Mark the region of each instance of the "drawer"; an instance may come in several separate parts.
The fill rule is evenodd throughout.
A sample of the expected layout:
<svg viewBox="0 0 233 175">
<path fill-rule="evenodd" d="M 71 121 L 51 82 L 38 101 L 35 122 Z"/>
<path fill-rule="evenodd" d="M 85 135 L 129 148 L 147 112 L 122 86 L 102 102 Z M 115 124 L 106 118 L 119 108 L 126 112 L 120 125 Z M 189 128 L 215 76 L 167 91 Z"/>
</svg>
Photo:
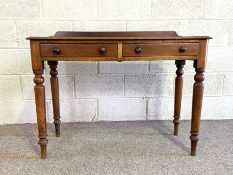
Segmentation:
<svg viewBox="0 0 233 175">
<path fill-rule="evenodd" d="M 198 55 L 199 47 L 198 43 L 173 43 L 149 44 L 151 43 L 145 44 L 125 44 L 127 43 L 123 44 L 123 49 L 122 53 L 123 57 L 136 57 L 163 56 L 193 56 Z"/>
<path fill-rule="evenodd" d="M 92 44 L 86 43 L 88 44 L 42 44 L 40 45 L 41 51 L 41 56 L 46 57 L 117 57 L 117 44 Z"/>
</svg>

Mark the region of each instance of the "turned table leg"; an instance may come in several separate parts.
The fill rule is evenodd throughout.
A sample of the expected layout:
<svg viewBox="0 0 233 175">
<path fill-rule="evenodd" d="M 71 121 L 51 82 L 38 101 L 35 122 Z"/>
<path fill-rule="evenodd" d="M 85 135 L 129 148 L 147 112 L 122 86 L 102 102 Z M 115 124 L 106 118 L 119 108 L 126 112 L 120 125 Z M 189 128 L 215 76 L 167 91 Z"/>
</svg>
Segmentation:
<svg viewBox="0 0 233 175">
<path fill-rule="evenodd" d="M 191 133 L 190 137 L 191 143 L 191 155 L 195 156 L 196 154 L 196 150 L 198 139 L 199 129 L 200 125 L 201 111 L 202 107 L 202 103 L 204 87 L 203 80 L 204 82 L 204 73 L 205 69 L 203 68 L 197 68 L 197 63 L 195 60 L 194 66 L 196 73 L 194 77 L 195 82 L 193 86 L 193 94 L 192 107 L 192 111 L 191 130 L 190 134 Z"/>
<path fill-rule="evenodd" d="M 182 96 L 183 80 L 183 79 L 182 75 L 184 74 L 183 68 L 185 64 L 185 60 L 176 60 L 175 63 L 177 68 L 176 75 L 177 75 L 175 81 L 175 92 L 174 109 L 174 121 L 173 119 L 174 127 L 174 135 L 177 136 L 178 134 L 180 119 L 179 121 L 180 117 L 181 106 Z"/>
<path fill-rule="evenodd" d="M 44 159 L 46 158 L 47 150 L 47 145 L 48 141 L 46 137 L 47 137 L 46 119 L 46 115 L 45 98 L 45 88 L 43 84 L 44 80 L 44 77 L 42 76 L 43 72 L 43 68 L 40 70 L 33 70 L 33 72 L 35 75 L 34 79 L 34 83 L 36 84 L 34 87 L 35 97 L 36 109 L 37 115 L 37 119 L 38 131 L 39 135 L 38 137 L 39 139 L 38 144 L 40 145 L 41 149 L 41 158 Z"/>
<path fill-rule="evenodd" d="M 48 61 L 48 64 L 50 68 L 50 74 L 51 76 L 50 81 L 51 85 L 52 99 L 53 107 L 54 121 L 56 136 L 59 137 L 60 137 L 60 123 L 61 125 L 60 117 L 60 113 L 59 96 L 59 86 L 57 74 L 58 74 L 57 68 L 58 62 L 56 61 Z"/>
</svg>

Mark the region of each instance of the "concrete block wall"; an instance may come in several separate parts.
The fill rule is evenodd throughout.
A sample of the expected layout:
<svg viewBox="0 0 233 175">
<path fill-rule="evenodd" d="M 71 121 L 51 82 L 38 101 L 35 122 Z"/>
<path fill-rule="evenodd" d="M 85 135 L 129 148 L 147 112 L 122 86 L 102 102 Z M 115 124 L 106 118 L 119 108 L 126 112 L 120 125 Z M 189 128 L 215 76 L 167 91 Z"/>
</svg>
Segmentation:
<svg viewBox="0 0 233 175">
<path fill-rule="evenodd" d="M 0 0 L 0 124 L 27 123 L 36 123 L 33 88 L 33 77 L 30 60 L 29 42 L 24 39 L 29 36 L 46 36 L 53 35 L 57 30 L 76 31 L 102 31 L 175 30 L 181 35 L 209 35 L 214 38 L 209 44 L 208 62 L 205 85 L 205 94 L 202 119 L 233 119 L 233 0 L 222 1 L 218 0 L 194 0 L 190 1 L 154 0 L 71 0 Z M 68 122 L 77 121 L 95 121 L 106 120 L 110 121 L 129 120 L 152 120 L 173 119 L 173 107 L 175 68 L 174 61 L 152 61 L 150 62 L 79 62 L 60 63 L 58 69 L 59 73 L 62 121 Z M 182 110 L 182 119 L 191 119 L 191 100 L 194 71 L 192 67 L 192 62 L 188 61 L 185 67 L 184 84 L 184 94 Z M 49 70 L 47 65 L 45 75 L 47 118 L 48 122 L 52 122 L 52 107 L 49 80 Z"/>
</svg>

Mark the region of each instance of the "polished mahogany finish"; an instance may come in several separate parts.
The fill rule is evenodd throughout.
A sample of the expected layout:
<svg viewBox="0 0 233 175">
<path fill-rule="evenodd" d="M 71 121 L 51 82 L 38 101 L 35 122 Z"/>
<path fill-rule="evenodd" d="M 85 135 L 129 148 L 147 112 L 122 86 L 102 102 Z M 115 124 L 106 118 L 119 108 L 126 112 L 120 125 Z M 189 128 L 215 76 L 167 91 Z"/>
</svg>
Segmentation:
<svg viewBox="0 0 233 175">
<path fill-rule="evenodd" d="M 50 77 L 55 129 L 56 136 L 60 137 L 60 126 L 61 122 L 60 117 L 59 92 L 58 79 L 58 73 L 57 69 L 58 61 L 115 61 L 154 60 L 174 60 L 177 68 L 176 74 L 175 87 L 174 114 L 173 118 L 174 128 L 174 135 L 178 135 L 178 131 L 181 113 L 181 107 L 183 80 L 183 68 L 185 64 L 185 60 L 193 60 L 196 73 L 194 78 L 195 82 L 193 88 L 192 118 L 191 123 L 191 134 L 190 138 L 191 142 L 191 155 L 196 155 L 196 150 L 200 125 L 202 101 L 204 85 L 204 72 L 206 65 L 206 58 L 207 42 L 210 37 L 206 36 L 178 36 L 176 32 L 172 31 L 159 31 L 151 32 L 148 31 L 144 32 L 56 32 L 55 36 L 45 37 L 29 37 L 31 48 L 31 56 L 33 73 L 35 74 L 34 80 L 35 86 L 35 97 L 37 117 L 39 144 L 41 148 L 41 158 L 45 160 L 47 153 L 47 144 L 46 113 L 44 80 L 43 76 L 44 68 L 44 61 L 48 61 L 51 78 Z"/>
</svg>

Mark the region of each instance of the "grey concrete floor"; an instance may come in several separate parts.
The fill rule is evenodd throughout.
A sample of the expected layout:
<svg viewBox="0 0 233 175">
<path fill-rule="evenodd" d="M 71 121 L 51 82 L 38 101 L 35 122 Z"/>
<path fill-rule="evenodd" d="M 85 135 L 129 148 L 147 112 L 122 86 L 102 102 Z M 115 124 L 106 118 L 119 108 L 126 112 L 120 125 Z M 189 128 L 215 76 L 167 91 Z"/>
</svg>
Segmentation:
<svg viewBox="0 0 233 175">
<path fill-rule="evenodd" d="M 173 125 L 171 121 L 146 121 L 124 122 L 108 122 L 86 123 L 62 123 L 62 130 L 60 139 L 55 137 L 52 123 L 48 125 L 48 137 L 49 141 L 48 148 L 48 156 L 46 160 L 39 159 L 39 151 L 37 143 L 37 130 L 36 125 L 32 124 L 16 125 L 8 125 L 0 126 L 0 174 L 6 175 L 23 174 L 57 174 L 100 175 L 107 174 L 122 175 L 126 174 L 139 175 L 149 175 L 182 174 L 186 175 L 195 174 L 206 175 L 210 174 L 223 175 L 233 175 L 233 120 L 227 120 L 225 121 L 202 121 L 200 133 L 200 140 L 198 146 L 198 154 L 194 157 L 189 155 L 190 147 L 189 133 L 190 129 L 190 121 L 182 121 L 180 128 L 180 133 L 178 137 L 172 136 Z"/>
</svg>

